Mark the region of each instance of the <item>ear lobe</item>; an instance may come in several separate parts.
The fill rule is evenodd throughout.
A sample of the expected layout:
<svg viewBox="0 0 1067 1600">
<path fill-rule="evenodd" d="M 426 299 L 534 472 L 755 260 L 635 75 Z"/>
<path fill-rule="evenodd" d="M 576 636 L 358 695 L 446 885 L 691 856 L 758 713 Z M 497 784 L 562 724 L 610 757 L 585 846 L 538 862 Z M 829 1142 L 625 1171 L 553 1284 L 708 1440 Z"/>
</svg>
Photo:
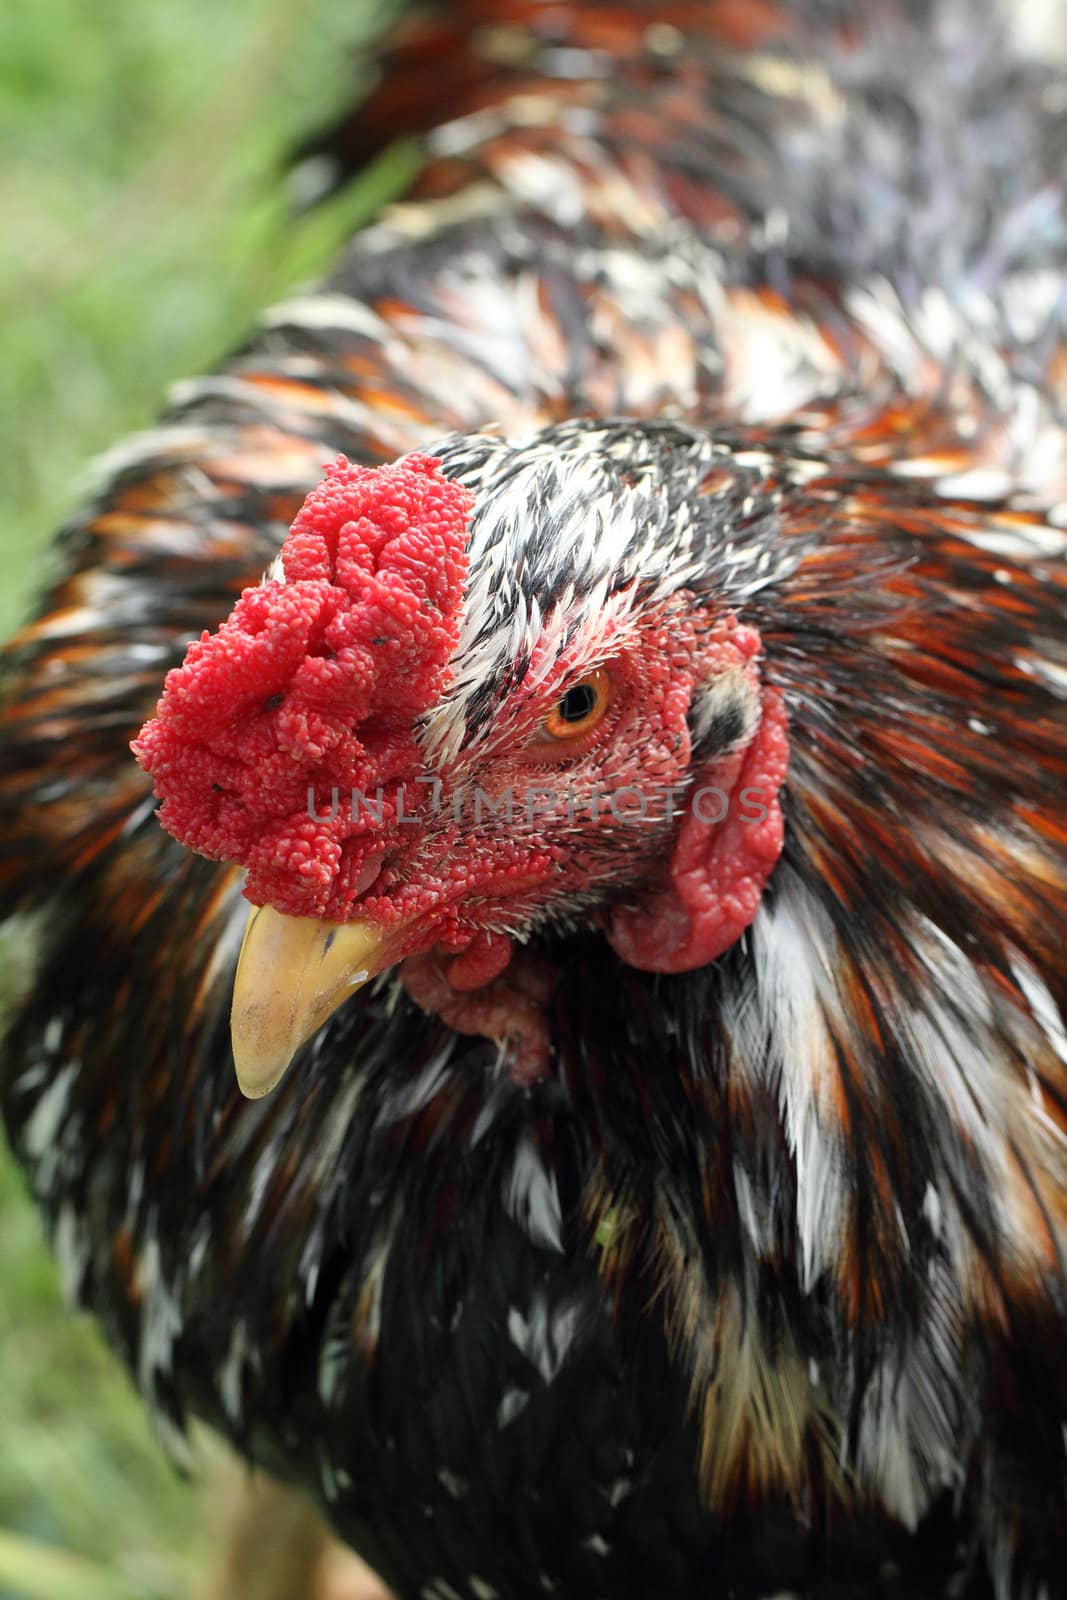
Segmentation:
<svg viewBox="0 0 1067 1600">
<path fill-rule="evenodd" d="M 750 661 L 742 659 L 737 665 L 714 673 L 696 688 L 688 715 L 692 746 L 692 764 L 696 769 L 749 744 L 758 728 L 761 712 L 759 679 Z"/>
<path fill-rule="evenodd" d="M 752 922 L 782 848 L 784 827 L 779 798 L 788 763 L 787 718 L 780 694 L 767 686 L 760 693 L 761 718 L 754 736 L 745 747 L 711 762 L 698 773 L 663 884 L 639 909 L 614 911 L 605 930 L 609 942 L 626 964 L 645 971 L 683 972 L 709 964 L 734 943 Z"/>
</svg>

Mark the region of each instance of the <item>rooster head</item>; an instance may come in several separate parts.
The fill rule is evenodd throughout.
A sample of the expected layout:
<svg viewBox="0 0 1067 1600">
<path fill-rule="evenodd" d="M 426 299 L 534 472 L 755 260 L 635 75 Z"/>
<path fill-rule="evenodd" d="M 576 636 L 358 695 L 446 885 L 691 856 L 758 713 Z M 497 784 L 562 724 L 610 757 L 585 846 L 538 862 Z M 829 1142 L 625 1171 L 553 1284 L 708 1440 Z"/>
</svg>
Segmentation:
<svg viewBox="0 0 1067 1600">
<path fill-rule="evenodd" d="M 511 1067 L 528 1078 L 542 1071 L 548 1041 L 522 1022 L 532 996 L 497 982 L 530 935 L 596 921 L 622 960 L 649 971 L 683 971 L 711 962 L 749 926 L 783 843 L 778 794 L 787 761 L 782 701 L 761 679 L 759 633 L 739 620 L 728 584 L 709 585 L 708 539 L 737 483 L 711 441 L 670 426 L 563 424 L 516 445 L 486 434 L 445 442 L 436 457 L 416 454 L 377 469 L 337 461 L 305 501 L 267 578 L 244 592 L 222 627 L 194 642 L 132 748 L 155 782 L 163 827 L 203 856 L 243 864 L 251 912 L 238 966 L 232 1018 L 235 1066 L 246 1094 L 267 1093 L 303 1042 L 366 979 L 400 962 L 413 996 L 464 1031 L 520 1041 Z"/>
</svg>

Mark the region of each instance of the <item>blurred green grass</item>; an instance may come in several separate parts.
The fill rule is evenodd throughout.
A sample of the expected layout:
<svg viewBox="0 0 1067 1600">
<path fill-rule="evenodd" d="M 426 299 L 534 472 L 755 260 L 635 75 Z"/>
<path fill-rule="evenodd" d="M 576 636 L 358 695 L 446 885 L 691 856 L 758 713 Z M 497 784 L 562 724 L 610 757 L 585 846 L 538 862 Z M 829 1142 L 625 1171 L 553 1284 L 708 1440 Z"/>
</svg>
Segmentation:
<svg viewBox="0 0 1067 1600">
<path fill-rule="evenodd" d="M 151 420 L 170 381 L 214 364 L 244 335 L 258 308 L 328 264 L 341 242 L 392 182 L 389 162 L 338 199 L 296 220 L 280 178 L 287 149 L 358 90 L 357 48 L 385 19 L 375 0 L 100 0 L 87 7 L 78 0 L 10 1 L 1 7 L 0 100 L 0 637 L 17 624 L 47 568 L 47 539 L 76 501 L 79 476 L 94 453 Z M 176 1600 L 193 1592 L 204 1561 L 203 1507 L 197 1489 L 177 1478 L 152 1436 L 144 1412 L 92 1325 L 66 1310 L 19 1175 L 0 1147 L 0 1600 L 28 1596 L 59 1600 Z"/>
</svg>

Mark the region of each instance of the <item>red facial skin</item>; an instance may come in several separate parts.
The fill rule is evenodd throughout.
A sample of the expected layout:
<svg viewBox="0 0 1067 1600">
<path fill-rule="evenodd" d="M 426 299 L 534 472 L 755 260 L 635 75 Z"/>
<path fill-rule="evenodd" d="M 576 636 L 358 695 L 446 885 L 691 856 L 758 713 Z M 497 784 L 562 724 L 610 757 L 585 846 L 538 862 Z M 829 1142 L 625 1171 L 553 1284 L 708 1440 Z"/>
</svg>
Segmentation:
<svg viewBox="0 0 1067 1600">
<path fill-rule="evenodd" d="M 357 915 L 380 924 L 411 995 L 458 1030 L 510 1041 L 509 1069 L 524 1082 L 546 1070 L 550 1049 L 543 1013 L 551 978 L 527 952 L 514 962 L 512 939 L 540 926 L 597 919 L 622 960 L 649 970 L 683 971 L 715 960 L 749 925 L 783 842 L 778 796 L 788 753 L 779 697 L 759 684 L 759 635 L 682 593 L 633 618 L 621 596 L 590 639 L 578 634 L 557 659 L 544 639 L 535 645 L 527 675 L 453 761 L 427 774 L 418 732 L 441 702 L 459 629 L 471 495 L 439 474 L 436 461 L 416 456 L 384 469 L 352 468 L 341 458 L 299 513 L 281 554 L 286 580 L 246 591 L 218 633 L 194 643 L 133 748 L 163 801 L 159 819 L 179 840 L 205 855 L 247 866 L 246 897 L 288 913 L 344 922 Z M 762 718 L 748 744 L 692 774 L 688 717 L 694 693 L 724 673 L 742 674 L 761 701 Z M 604 716 L 576 739 L 550 739 L 544 723 L 569 687 L 599 667 L 611 685 Z M 701 787 L 718 791 L 716 803 L 706 821 L 689 803 Z M 511 796 L 511 818 L 490 812 Z"/>
</svg>

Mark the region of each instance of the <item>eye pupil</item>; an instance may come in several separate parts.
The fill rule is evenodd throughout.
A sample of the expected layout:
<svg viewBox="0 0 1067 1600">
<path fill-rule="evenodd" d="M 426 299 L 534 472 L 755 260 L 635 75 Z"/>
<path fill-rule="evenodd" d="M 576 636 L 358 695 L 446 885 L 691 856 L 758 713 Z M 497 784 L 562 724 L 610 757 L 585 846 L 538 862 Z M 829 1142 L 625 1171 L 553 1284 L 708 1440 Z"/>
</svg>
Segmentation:
<svg viewBox="0 0 1067 1600">
<path fill-rule="evenodd" d="M 535 742 L 573 742 L 582 739 L 599 725 L 606 711 L 610 697 L 610 680 L 607 670 L 600 667 L 561 692 L 544 719 Z"/>
<path fill-rule="evenodd" d="M 581 721 L 593 711 L 597 702 L 596 690 L 592 684 L 582 683 L 569 689 L 559 702 L 558 713 L 564 722 L 571 723 Z"/>
</svg>

